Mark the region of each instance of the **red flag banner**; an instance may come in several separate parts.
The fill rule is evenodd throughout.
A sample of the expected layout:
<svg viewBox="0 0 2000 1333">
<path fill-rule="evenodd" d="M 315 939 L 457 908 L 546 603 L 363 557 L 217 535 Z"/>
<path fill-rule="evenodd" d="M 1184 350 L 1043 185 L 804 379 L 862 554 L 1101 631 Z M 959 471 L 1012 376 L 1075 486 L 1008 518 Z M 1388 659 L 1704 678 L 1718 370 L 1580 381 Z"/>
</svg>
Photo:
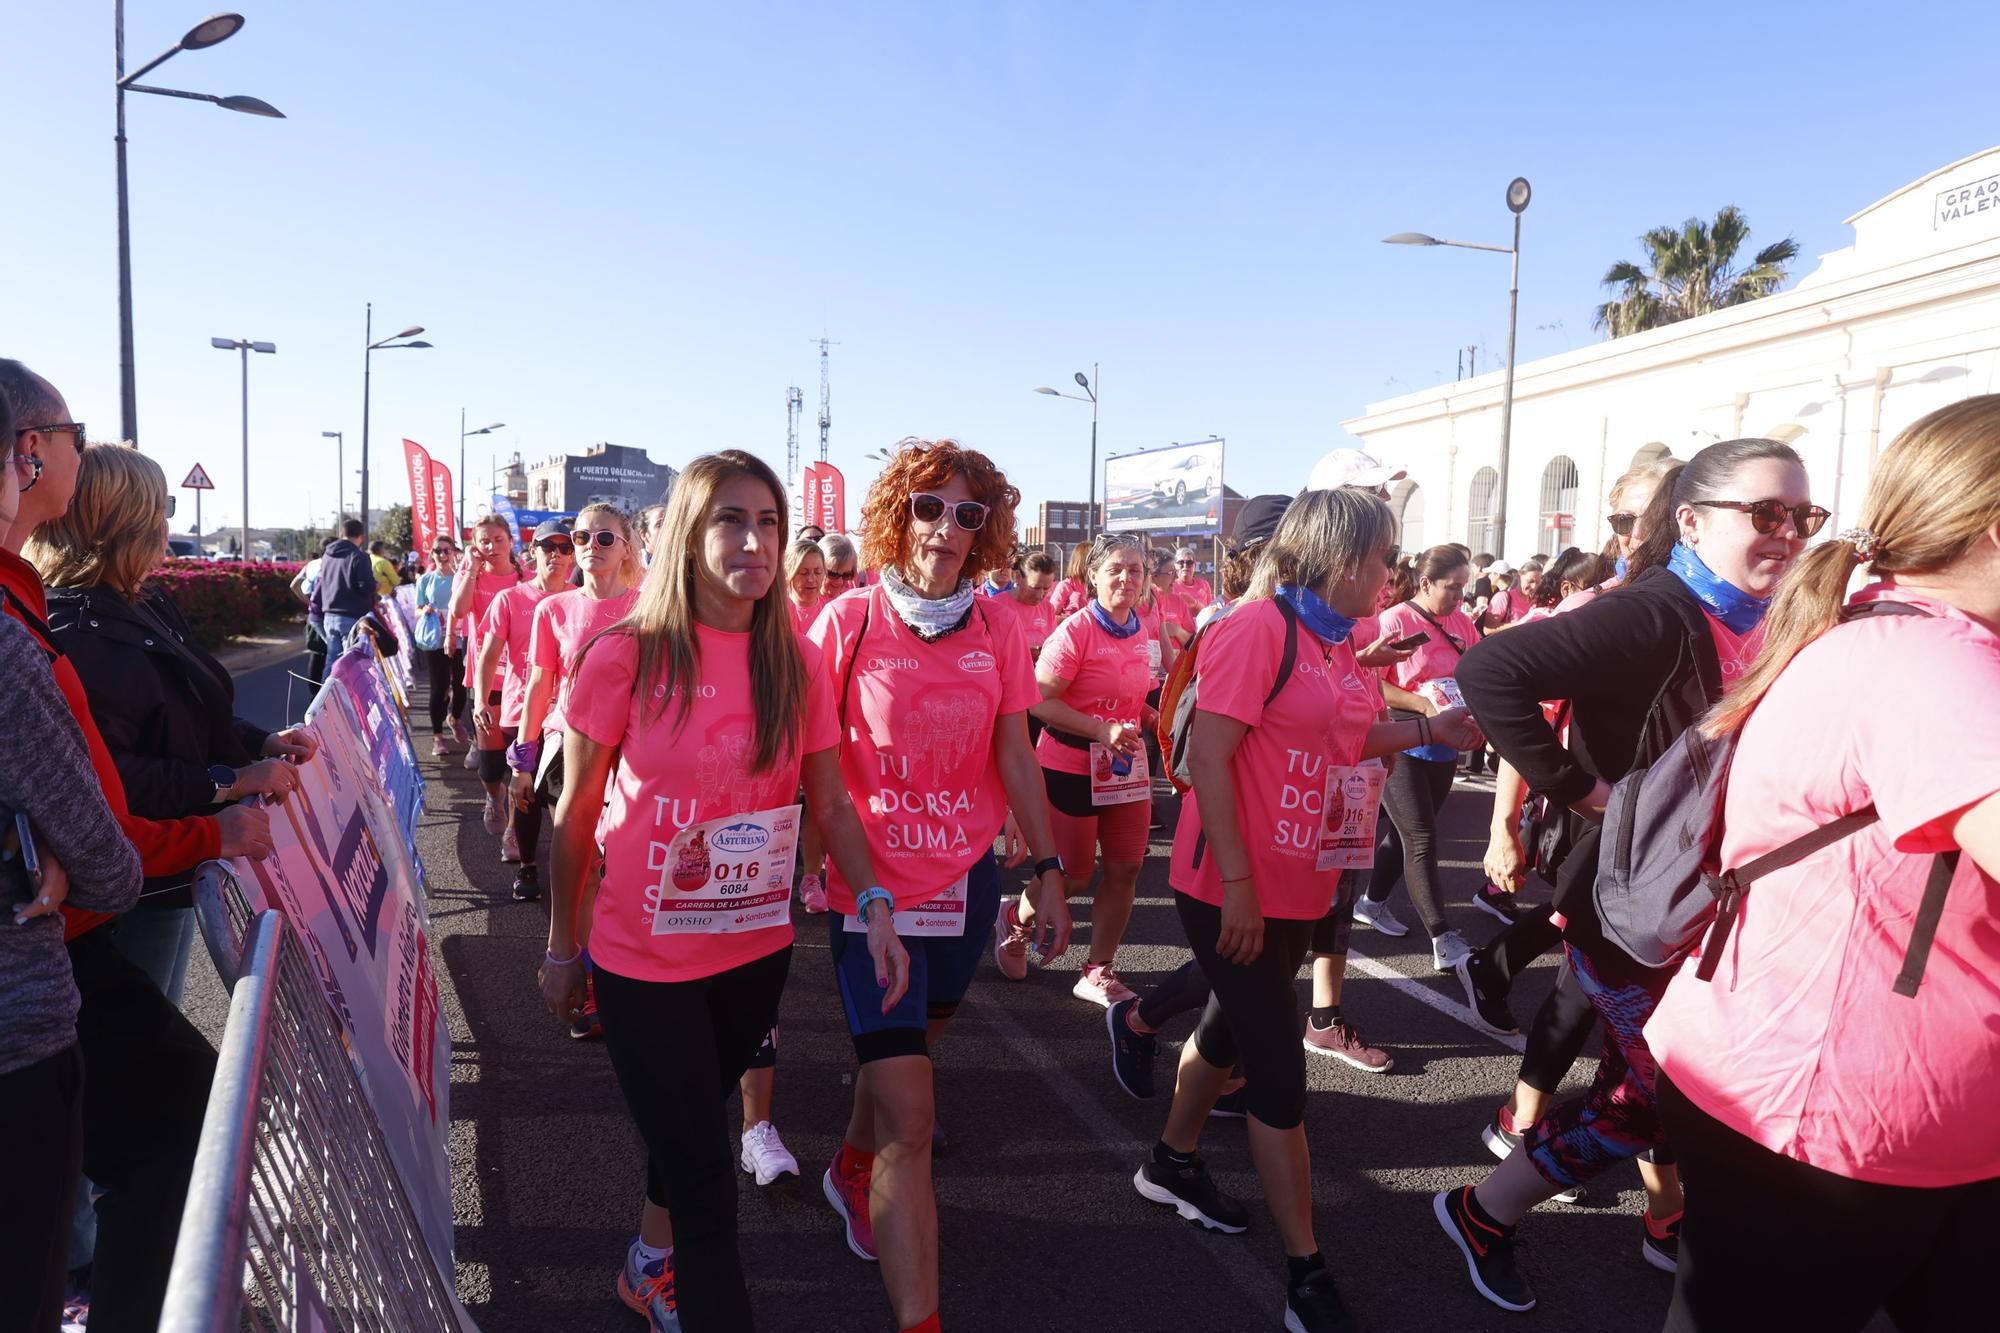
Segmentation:
<svg viewBox="0 0 2000 1333">
<path fill-rule="evenodd" d="M 456 537 L 457 529 L 453 512 L 453 478 L 448 468 L 435 462 L 420 444 L 405 438 L 403 442 L 411 492 L 412 532 L 417 550 L 427 556 L 439 536 Z"/>
<path fill-rule="evenodd" d="M 827 462 L 814 462 L 807 465 L 803 479 L 803 525 L 817 526 L 828 532 L 843 532 L 847 530 L 845 507 L 845 479 L 837 467 Z"/>
<path fill-rule="evenodd" d="M 433 461 L 431 467 L 431 486 L 430 501 L 434 541 L 439 536 L 451 536 L 455 545 L 462 539 L 456 519 L 453 475 L 447 465 Z M 426 546 L 419 548 L 427 554 L 433 548 Z"/>
</svg>

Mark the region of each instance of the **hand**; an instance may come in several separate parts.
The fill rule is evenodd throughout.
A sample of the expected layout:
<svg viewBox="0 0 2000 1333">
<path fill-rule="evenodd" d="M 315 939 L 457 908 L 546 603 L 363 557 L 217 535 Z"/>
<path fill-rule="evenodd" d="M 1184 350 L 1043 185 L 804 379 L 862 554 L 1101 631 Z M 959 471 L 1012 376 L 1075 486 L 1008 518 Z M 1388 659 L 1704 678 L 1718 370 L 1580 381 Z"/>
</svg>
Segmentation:
<svg viewBox="0 0 2000 1333">
<path fill-rule="evenodd" d="M 491 706 L 483 702 L 475 702 L 472 708 L 471 717 L 475 730 L 482 734 L 482 738 L 496 729 L 496 719 Z"/>
<path fill-rule="evenodd" d="M 568 954 L 576 955 L 563 963 L 551 961 L 552 949 L 547 952 L 538 969 L 537 977 L 545 1002 L 554 1016 L 563 1023 L 572 1022 L 581 1015 L 585 992 L 586 975 L 579 948 L 573 945 Z"/>
<path fill-rule="evenodd" d="M 1224 959 L 1246 966 L 1254 962 L 1264 948 L 1264 920 L 1253 879 L 1246 878 L 1223 884 L 1222 926 L 1217 946 L 1218 952 Z"/>
<path fill-rule="evenodd" d="M 299 780 L 296 769 L 286 759 L 263 759 L 238 772 L 236 782 L 227 792 L 231 800 L 254 794 L 262 794 L 279 803 L 298 788 Z"/>
<path fill-rule="evenodd" d="M 1419 644 L 1403 649 L 1397 649 L 1390 646 L 1396 636 L 1392 631 L 1383 633 L 1378 639 L 1356 655 L 1357 663 L 1365 668 L 1380 669 L 1399 664 L 1414 655 Z"/>
<path fill-rule="evenodd" d="M 1489 842 L 1483 861 L 1484 872 L 1493 886 L 1507 893 L 1517 892 L 1526 883 L 1526 869 L 1524 851 L 1517 831 L 1512 825 L 1504 828 L 1497 827 L 1491 830 Z"/>
<path fill-rule="evenodd" d="M 1005 854 L 1002 864 L 1009 868 L 1017 867 L 1027 859 L 1029 848 L 1011 809 L 1008 810 L 1004 828 L 1004 842 Z"/>
<path fill-rule="evenodd" d="M 1429 730 L 1435 742 L 1445 744 L 1456 750 L 1465 751 L 1481 747 L 1485 741 L 1467 708 L 1460 706 L 1432 714 Z"/>
<path fill-rule="evenodd" d="M 1142 734 L 1136 724 L 1120 721 L 1112 721 L 1106 724 L 1103 744 L 1120 754 L 1129 757 L 1136 755 L 1143 747 Z"/>
<path fill-rule="evenodd" d="M 221 832 L 220 858 L 227 859 L 245 857 L 255 860 L 268 856 L 273 850 L 269 813 L 264 809 L 240 805 L 225 806 L 215 817 Z"/>
<path fill-rule="evenodd" d="M 66 873 L 60 863 L 53 855 L 44 852 L 39 859 L 41 867 L 36 897 L 15 909 L 14 922 L 18 927 L 35 918 L 54 914 L 66 899 L 69 885 Z"/>
<path fill-rule="evenodd" d="M 1038 956 L 1045 965 L 1053 962 L 1064 954 L 1069 946 L 1073 925 L 1067 902 L 1067 890 L 1064 874 L 1053 869 L 1040 876 L 1024 895 L 1029 901 L 1032 916 L 1028 923 Z"/>
<path fill-rule="evenodd" d="M 892 912 L 884 902 L 879 911 L 871 902 L 867 934 L 867 945 L 878 983 L 884 990 L 881 1012 L 886 1015 L 892 1011 L 907 992 L 909 983 L 909 958 L 906 948 L 894 932 Z"/>
<path fill-rule="evenodd" d="M 515 808 L 524 812 L 528 811 L 532 806 L 534 780 L 531 774 L 513 772 L 509 780 L 510 797 Z"/>
<path fill-rule="evenodd" d="M 1569 808 L 1576 813 L 1595 822 L 1601 822 L 1611 794 L 1611 785 L 1600 779 L 1587 795 L 1572 803 Z"/>
<path fill-rule="evenodd" d="M 317 754 L 318 742 L 316 737 L 308 727 L 296 726 L 268 734 L 262 749 L 262 754 L 267 757 L 291 759 L 298 763 L 308 762 Z"/>
</svg>

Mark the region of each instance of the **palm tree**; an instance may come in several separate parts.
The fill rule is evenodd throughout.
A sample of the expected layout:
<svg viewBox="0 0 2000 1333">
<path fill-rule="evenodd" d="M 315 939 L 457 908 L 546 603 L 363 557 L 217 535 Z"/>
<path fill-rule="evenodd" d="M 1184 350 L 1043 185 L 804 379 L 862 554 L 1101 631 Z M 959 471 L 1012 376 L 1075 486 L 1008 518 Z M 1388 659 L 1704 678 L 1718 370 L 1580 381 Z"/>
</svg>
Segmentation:
<svg viewBox="0 0 2000 1333">
<path fill-rule="evenodd" d="M 1608 270 L 1601 283 L 1616 295 L 1595 310 L 1593 325 L 1613 337 L 1660 327 L 1746 302 L 1773 293 L 1787 278 L 1786 264 L 1798 255 L 1798 243 L 1789 237 L 1758 250 L 1750 267 L 1737 271 L 1730 267 L 1751 233 L 1746 217 L 1733 205 L 1720 208 L 1712 223 L 1690 217 L 1680 228 L 1656 227 L 1639 238 L 1649 254 L 1649 270 L 1629 261 L 1619 261 Z"/>
</svg>

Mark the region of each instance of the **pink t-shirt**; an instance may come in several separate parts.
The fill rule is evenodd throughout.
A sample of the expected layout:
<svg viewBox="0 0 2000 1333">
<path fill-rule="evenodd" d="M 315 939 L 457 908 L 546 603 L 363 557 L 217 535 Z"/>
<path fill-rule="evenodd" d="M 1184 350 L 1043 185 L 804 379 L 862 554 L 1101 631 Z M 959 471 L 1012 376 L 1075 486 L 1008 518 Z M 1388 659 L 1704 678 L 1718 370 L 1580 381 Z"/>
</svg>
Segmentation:
<svg viewBox="0 0 2000 1333">
<path fill-rule="evenodd" d="M 992 737 L 998 716 L 1024 711 L 1041 697 L 1016 617 L 976 597 L 967 627 L 927 644 L 905 625 L 880 586 L 846 593 L 823 610 L 809 636 L 823 653 L 842 722 L 841 769 L 868 836 L 875 872 L 900 909 L 927 901 L 945 890 L 989 849 L 1003 824 L 1008 806 Z M 855 891 L 832 865 L 825 884 L 835 910 L 853 912 Z"/>
<path fill-rule="evenodd" d="M 1935 853 L 1955 846 L 1941 827 L 1949 817 L 2000 790 L 2000 636 L 1945 604 L 1874 585 L 1855 600 L 1887 595 L 1916 603 L 1937 618 L 1879 617 L 1837 627 L 1796 655 L 1743 728 L 1728 785 L 1721 864 L 1731 868 L 1872 802 L 1881 821 L 1751 885 L 1715 977 L 1703 983 L 1688 963 L 1671 983 L 1645 1034 L 1675 1085 L 1709 1114 L 1770 1150 L 1848 1178 L 1900 1186 L 1940 1187 L 2000 1177 L 2000 883 L 1961 856 L 1917 997 L 1892 994 Z M 1924 700 L 1883 695 L 1887 683 L 1921 678 Z"/>
<path fill-rule="evenodd" d="M 1382 612 L 1378 619 L 1378 635 L 1385 633 L 1398 640 L 1420 633 L 1430 636 L 1409 658 L 1385 669 L 1389 682 L 1412 692 L 1425 681 L 1456 676 L 1463 650 L 1470 647 L 1476 638 L 1471 619 L 1461 607 L 1444 617 L 1428 617 L 1412 603 L 1405 601 Z M 1450 638 L 1459 641 L 1455 647 Z"/>
<path fill-rule="evenodd" d="M 516 727 L 520 722 L 530 664 L 530 651 L 535 614 L 539 603 L 551 595 L 532 583 L 521 583 L 508 588 L 493 598 L 481 622 L 481 640 L 497 637 L 503 645 L 499 666 L 502 698 L 500 727 Z"/>
<path fill-rule="evenodd" d="M 1035 670 L 1040 680 L 1067 682 L 1068 688 L 1059 696 L 1063 702 L 1097 720 L 1139 724 L 1152 680 L 1143 630 L 1122 640 L 1105 630 L 1088 608 L 1065 619 L 1047 639 Z M 1045 730 L 1037 743 L 1037 759 L 1046 770 L 1075 774 L 1089 774 L 1089 751 L 1060 743 Z"/>
<path fill-rule="evenodd" d="M 1059 581 L 1048 598 L 1053 612 L 1059 620 L 1082 608 L 1090 598 L 1090 592 L 1081 579 L 1070 577 Z"/>
<path fill-rule="evenodd" d="M 809 604 L 804 604 L 788 599 L 787 603 L 795 631 L 802 638 L 807 635 L 814 621 L 826 604 L 825 599 Z"/>
<path fill-rule="evenodd" d="M 1184 579 L 1177 577 L 1172 586 L 1173 592 L 1185 599 L 1190 606 L 1196 608 L 1206 607 L 1213 599 L 1212 585 L 1205 579 L 1197 576 Z"/>
<path fill-rule="evenodd" d="M 1055 614 L 1049 596 L 1029 606 L 1010 595 L 995 599 L 995 603 L 1009 610 L 1020 627 L 1031 657 L 1038 660 L 1048 638 L 1062 618 Z"/>
<path fill-rule="evenodd" d="M 1492 625 L 1496 626 L 1513 623 L 1523 618 L 1530 608 L 1529 599 L 1516 588 L 1496 590 L 1488 604 L 1487 615 Z"/>
<path fill-rule="evenodd" d="M 1742 634 L 1738 634 L 1712 615 L 1707 618 L 1717 652 L 1722 679 L 1725 686 L 1732 685 L 1749 670 L 1763 641 L 1763 623 Z"/>
<path fill-rule="evenodd" d="M 793 929 L 788 916 L 767 927 L 730 934 L 651 934 L 665 856 L 676 834 L 695 823 L 792 804 L 798 791 L 802 755 L 827 750 L 839 742 L 831 695 L 817 648 L 802 643 L 808 687 L 798 752 L 780 758 L 766 773 L 747 771 L 755 743 L 750 674 L 750 636 L 696 626 L 701 684 L 685 726 L 677 725 L 679 698 L 665 698 L 665 682 L 655 685 L 653 704 L 643 714 L 634 690 L 638 645 L 627 634 L 602 639 L 583 657 L 567 713 L 570 729 L 602 745 L 622 747 L 609 787 L 609 807 L 600 828 L 606 858 L 603 880 L 594 909 L 590 947 L 594 960 L 618 975 L 652 981 L 680 981 L 710 976 L 768 955 L 792 943 Z"/>
<path fill-rule="evenodd" d="M 1599 596 L 1621 585 L 1623 580 L 1614 575 L 1595 588 L 1582 589 L 1561 601 L 1556 608 L 1556 613 L 1561 614 L 1569 613 L 1587 604 Z"/>
<path fill-rule="evenodd" d="M 518 585 L 520 580 L 509 566 L 495 572 L 479 573 L 472 597 L 471 610 L 463 621 L 462 629 L 467 641 L 465 660 L 465 684 L 472 685 L 474 665 L 477 661 L 481 626 L 494 598 L 504 590 Z M 476 576 L 463 569 L 454 579 L 453 594 L 466 581 Z"/>
<path fill-rule="evenodd" d="M 1160 610 L 1163 621 L 1179 626 L 1185 635 L 1191 637 L 1195 628 L 1195 616 L 1191 605 L 1176 592 L 1164 595 L 1156 595 L 1156 604 Z"/>
<path fill-rule="evenodd" d="M 1294 674 L 1267 708 L 1264 704 L 1283 656 L 1285 617 L 1269 599 L 1242 602 L 1210 627 L 1196 661 L 1198 710 L 1231 718 L 1249 727 L 1231 761 L 1239 824 L 1264 915 L 1286 919 L 1317 919 L 1330 909 L 1339 875 L 1316 869 L 1328 765 L 1356 764 L 1376 712 L 1374 698 L 1348 644 L 1326 645 L 1300 625 Z M 1185 797 L 1176 831 L 1170 868 L 1171 887 L 1212 905 L 1222 904 L 1221 875 L 1202 830 L 1197 792 Z"/>
<path fill-rule="evenodd" d="M 541 727 L 545 735 L 564 731 L 562 712 L 570 691 L 570 681 L 578 654 L 596 634 L 630 615 L 640 592 L 635 586 L 610 599 L 591 599 L 579 588 L 547 595 L 535 608 L 527 659 L 529 666 L 555 671 L 558 691 Z"/>
</svg>

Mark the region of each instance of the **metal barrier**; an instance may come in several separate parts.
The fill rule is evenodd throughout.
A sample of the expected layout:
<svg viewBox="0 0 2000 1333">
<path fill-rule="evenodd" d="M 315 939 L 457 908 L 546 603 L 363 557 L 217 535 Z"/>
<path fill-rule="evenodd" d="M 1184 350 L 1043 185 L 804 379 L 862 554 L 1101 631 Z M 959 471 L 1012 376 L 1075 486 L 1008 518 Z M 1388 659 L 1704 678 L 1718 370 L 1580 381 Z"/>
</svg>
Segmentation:
<svg viewBox="0 0 2000 1333">
<path fill-rule="evenodd" d="M 240 887 L 226 869 L 211 862 L 197 879 L 197 909 L 205 942 L 233 996 L 159 1327 L 162 1333 L 235 1333 L 239 1329 L 423 1333 L 470 1328 L 431 1255 L 350 1059 L 345 1040 L 299 936 L 278 910 L 252 915 Z"/>
</svg>

